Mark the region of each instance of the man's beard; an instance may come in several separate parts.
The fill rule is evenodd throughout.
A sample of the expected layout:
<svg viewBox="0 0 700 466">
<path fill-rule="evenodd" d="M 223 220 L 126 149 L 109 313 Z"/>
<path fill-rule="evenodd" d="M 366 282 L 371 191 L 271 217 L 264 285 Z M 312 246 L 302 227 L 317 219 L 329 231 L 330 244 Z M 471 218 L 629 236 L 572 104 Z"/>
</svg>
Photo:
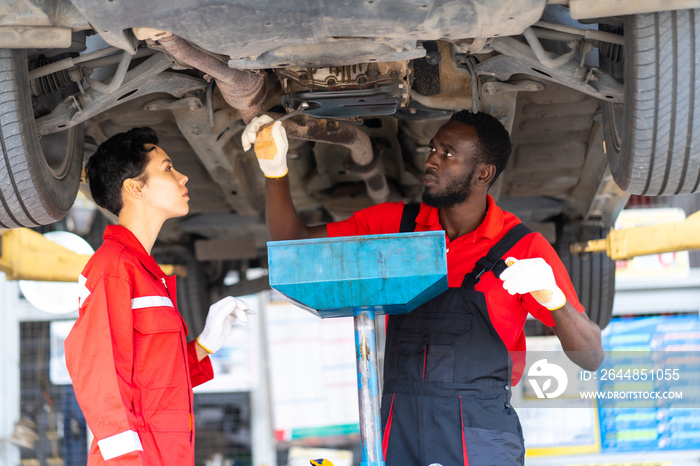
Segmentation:
<svg viewBox="0 0 700 466">
<path fill-rule="evenodd" d="M 471 196 L 471 184 L 476 170 L 472 170 L 466 177 L 460 180 L 455 180 L 448 184 L 443 193 L 430 193 L 427 186 L 422 196 L 422 202 L 429 206 L 437 208 L 448 208 L 465 202 Z"/>
</svg>

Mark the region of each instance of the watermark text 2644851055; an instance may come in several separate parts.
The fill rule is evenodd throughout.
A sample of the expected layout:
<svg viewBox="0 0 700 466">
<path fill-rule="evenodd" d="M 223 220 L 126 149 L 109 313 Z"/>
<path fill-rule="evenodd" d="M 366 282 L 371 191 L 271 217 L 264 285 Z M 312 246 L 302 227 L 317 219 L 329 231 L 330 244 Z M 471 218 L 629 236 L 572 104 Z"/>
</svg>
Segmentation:
<svg viewBox="0 0 700 466">
<path fill-rule="evenodd" d="M 620 381 L 624 380 L 629 381 L 679 381 L 681 376 L 681 368 L 625 368 L 617 367 L 606 368 L 604 367 L 595 372 L 582 370 L 579 377 L 583 380 L 587 380 L 591 378 L 596 378 L 601 381 Z"/>
</svg>

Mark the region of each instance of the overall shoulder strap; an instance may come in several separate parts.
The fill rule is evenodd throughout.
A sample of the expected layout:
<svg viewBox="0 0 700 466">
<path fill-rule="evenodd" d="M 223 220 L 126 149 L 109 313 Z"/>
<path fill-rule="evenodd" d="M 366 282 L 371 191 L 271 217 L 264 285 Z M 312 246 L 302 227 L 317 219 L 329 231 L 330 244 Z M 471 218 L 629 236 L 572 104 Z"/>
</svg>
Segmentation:
<svg viewBox="0 0 700 466">
<path fill-rule="evenodd" d="M 505 261 L 501 257 L 523 238 L 533 232 L 521 222 L 510 229 L 489 251 L 485 256 L 478 260 L 474 269 L 470 273 L 465 276 L 462 286 L 472 288 L 478 283 L 482 274 L 489 271 L 493 271 L 494 275 L 498 278 L 506 267 Z"/>
<path fill-rule="evenodd" d="M 416 219 L 420 209 L 420 204 L 416 203 L 412 203 L 410 204 L 406 204 L 405 203 L 400 225 L 399 233 L 410 232 L 414 232 L 416 227 Z"/>
</svg>

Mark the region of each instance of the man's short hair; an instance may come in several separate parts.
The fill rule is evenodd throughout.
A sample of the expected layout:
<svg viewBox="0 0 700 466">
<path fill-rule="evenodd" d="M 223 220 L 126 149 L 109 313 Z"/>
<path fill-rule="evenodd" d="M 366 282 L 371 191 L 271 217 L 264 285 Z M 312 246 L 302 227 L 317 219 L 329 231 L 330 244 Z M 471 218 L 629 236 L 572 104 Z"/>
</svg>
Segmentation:
<svg viewBox="0 0 700 466">
<path fill-rule="evenodd" d="M 87 163 L 86 172 L 92 196 L 97 205 L 118 216 L 123 206 L 122 193 L 123 182 L 131 178 L 146 182 L 146 175 L 145 170 L 150 158 L 149 152 L 154 148 L 146 149 L 145 144 L 158 145 L 158 139 L 152 128 L 135 128 L 123 133 L 116 134 L 100 145 Z"/>
<path fill-rule="evenodd" d="M 452 116 L 451 120 L 474 127 L 476 130 L 479 142 L 480 148 L 479 162 L 493 164 L 496 168 L 496 174 L 494 181 L 506 167 L 511 151 L 511 143 L 509 135 L 507 131 L 501 123 L 494 117 L 488 114 L 482 112 L 474 113 L 466 110 L 462 110 Z"/>
</svg>

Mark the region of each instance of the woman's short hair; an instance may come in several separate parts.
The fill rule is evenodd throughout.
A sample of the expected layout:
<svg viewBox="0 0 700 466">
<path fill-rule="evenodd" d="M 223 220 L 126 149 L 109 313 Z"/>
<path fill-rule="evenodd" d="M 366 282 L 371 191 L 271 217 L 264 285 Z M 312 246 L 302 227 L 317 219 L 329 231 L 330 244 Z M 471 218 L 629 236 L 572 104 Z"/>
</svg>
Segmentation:
<svg viewBox="0 0 700 466">
<path fill-rule="evenodd" d="M 121 190 L 124 181 L 128 179 L 138 179 L 143 183 L 147 182 L 145 170 L 150 158 L 149 152 L 154 148 L 146 149 L 145 144 L 158 145 L 158 139 L 152 128 L 142 127 L 132 129 L 126 132 L 117 134 L 100 144 L 96 151 L 88 161 L 86 167 L 86 172 L 92 196 L 97 205 L 118 216 L 123 206 Z"/>
</svg>

